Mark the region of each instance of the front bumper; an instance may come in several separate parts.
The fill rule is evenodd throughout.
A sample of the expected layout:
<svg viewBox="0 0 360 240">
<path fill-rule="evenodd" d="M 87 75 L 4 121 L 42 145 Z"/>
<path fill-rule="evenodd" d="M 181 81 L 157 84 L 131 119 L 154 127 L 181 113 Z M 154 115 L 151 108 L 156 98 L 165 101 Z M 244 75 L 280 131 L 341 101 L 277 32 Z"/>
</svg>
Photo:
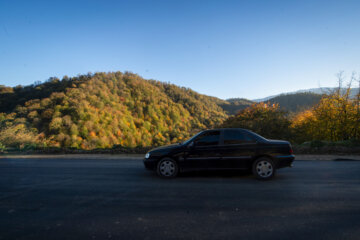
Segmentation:
<svg viewBox="0 0 360 240">
<path fill-rule="evenodd" d="M 149 170 L 156 170 L 157 163 L 155 159 L 147 158 L 148 159 L 144 158 L 143 161 L 145 168 Z"/>
</svg>

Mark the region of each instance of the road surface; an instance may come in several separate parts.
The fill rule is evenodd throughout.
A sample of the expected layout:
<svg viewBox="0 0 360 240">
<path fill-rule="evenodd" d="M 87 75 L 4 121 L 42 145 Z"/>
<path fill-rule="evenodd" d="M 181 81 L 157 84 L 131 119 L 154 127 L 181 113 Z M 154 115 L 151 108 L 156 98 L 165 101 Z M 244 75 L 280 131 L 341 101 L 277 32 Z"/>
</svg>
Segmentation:
<svg viewBox="0 0 360 240">
<path fill-rule="evenodd" d="M 91 159 L 82 157 L 74 159 L 40 158 L 24 159 L 16 158 L 8 159 L 4 158 L 0 159 L 0 239 L 37 239 L 176 239 L 337 239 L 360 239 L 360 161 L 295 161 L 294 167 L 279 170 L 275 179 L 271 181 L 260 181 L 245 173 L 232 172 L 190 173 L 171 180 L 159 179 L 154 173 L 144 170 L 141 159 Z"/>
</svg>

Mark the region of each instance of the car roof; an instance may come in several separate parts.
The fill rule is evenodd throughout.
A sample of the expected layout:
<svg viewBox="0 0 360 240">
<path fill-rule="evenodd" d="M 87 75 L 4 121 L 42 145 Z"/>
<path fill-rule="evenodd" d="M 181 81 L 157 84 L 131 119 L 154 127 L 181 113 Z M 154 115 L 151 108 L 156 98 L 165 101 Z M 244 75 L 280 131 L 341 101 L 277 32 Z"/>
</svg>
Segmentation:
<svg viewBox="0 0 360 240">
<path fill-rule="evenodd" d="M 242 130 L 249 131 L 251 130 L 240 128 L 217 128 L 213 129 L 208 129 L 203 131 L 214 131 L 229 130 Z"/>
</svg>

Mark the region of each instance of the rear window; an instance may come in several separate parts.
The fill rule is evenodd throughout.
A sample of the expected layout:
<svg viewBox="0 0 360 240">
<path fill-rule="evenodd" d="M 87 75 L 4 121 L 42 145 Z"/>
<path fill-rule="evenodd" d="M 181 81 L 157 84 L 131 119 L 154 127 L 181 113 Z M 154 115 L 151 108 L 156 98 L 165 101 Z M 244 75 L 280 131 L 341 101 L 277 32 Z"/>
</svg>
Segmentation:
<svg viewBox="0 0 360 240">
<path fill-rule="evenodd" d="M 241 144 L 248 143 L 252 143 L 256 141 L 250 136 L 246 132 L 238 130 L 224 130 L 224 144 L 226 145 Z"/>
</svg>

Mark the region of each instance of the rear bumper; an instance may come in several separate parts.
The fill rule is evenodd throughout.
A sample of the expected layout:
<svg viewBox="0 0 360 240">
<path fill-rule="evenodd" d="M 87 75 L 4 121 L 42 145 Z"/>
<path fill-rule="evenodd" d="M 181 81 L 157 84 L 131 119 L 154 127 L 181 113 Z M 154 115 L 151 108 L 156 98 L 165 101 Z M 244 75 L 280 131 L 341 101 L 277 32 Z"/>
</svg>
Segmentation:
<svg viewBox="0 0 360 240">
<path fill-rule="evenodd" d="M 291 167 L 293 163 L 293 162 L 295 159 L 295 155 L 287 155 L 283 156 L 278 156 L 274 157 L 277 159 L 277 168 Z"/>
</svg>

